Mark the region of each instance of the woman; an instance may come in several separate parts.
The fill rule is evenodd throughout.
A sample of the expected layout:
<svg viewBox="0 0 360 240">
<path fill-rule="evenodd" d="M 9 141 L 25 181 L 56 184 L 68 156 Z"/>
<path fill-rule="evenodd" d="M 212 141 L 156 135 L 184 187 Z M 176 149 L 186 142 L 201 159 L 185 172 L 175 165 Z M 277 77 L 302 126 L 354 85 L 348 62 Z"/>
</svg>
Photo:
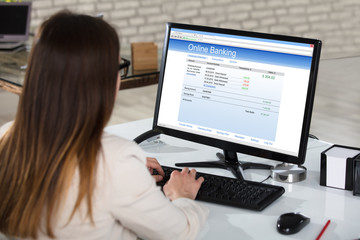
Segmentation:
<svg viewBox="0 0 360 240">
<path fill-rule="evenodd" d="M 135 239 L 139 237 L 147 239 L 194 239 L 205 221 L 208 211 L 193 200 L 204 178 L 195 179 L 195 170 L 185 169 L 181 172 L 174 172 L 164 188 L 165 198 L 147 168 L 159 170 L 160 176 L 155 177 L 161 181 L 163 172 L 156 159 L 146 159 L 141 149 L 134 143 L 102 132 L 110 117 L 120 83 L 120 77 L 118 73 L 119 43 L 115 30 L 103 20 L 89 16 L 73 14 L 69 12 L 61 12 L 56 14 L 42 24 L 40 36 L 35 42 L 31 52 L 22 95 L 20 99 L 17 115 L 13 124 L 3 127 L 0 147 L 0 231 L 9 237 L 30 238 L 93 239 Z"/>
</svg>

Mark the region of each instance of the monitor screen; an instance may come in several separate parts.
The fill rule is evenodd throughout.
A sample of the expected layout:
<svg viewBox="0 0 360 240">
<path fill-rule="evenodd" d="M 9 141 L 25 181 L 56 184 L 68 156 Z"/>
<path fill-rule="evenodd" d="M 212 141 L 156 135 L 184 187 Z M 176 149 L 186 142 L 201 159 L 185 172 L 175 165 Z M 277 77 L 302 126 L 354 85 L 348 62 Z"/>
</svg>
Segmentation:
<svg viewBox="0 0 360 240">
<path fill-rule="evenodd" d="M 14 3 L 0 2 L 0 42 L 13 42 L 26 41 L 28 38 L 29 29 L 31 14 L 31 2 L 16 2 Z"/>
<path fill-rule="evenodd" d="M 321 44 L 320 40 L 252 32 L 172 23 L 167 23 L 153 128 L 158 130 L 162 133 L 176 137 L 220 148 L 224 150 L 243 153 L 284 162 L 300 164 L 304 163 L 315 89 L 317 72 L 320 55 Z"/>
</svg>

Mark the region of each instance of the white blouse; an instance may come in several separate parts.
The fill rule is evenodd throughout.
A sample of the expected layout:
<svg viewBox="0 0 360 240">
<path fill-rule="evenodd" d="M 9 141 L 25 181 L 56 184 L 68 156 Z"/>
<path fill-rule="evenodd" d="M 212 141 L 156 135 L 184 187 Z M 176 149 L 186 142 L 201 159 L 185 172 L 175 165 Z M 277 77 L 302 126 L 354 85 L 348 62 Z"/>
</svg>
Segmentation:
<svg viewBox="0 0 360 240">
<path fill-rule="evenodd" d="M 93 199 L 93 210 L 94 226 L 86 215 L 87 208 L 86 201 L 82 202 L 81 208 L 75 214 L 69 223 L 68 222 L 78 194 L 78 171 L 75 175 L 64 204 L 59 210 L 54 226 L 55 236 L 59 239 L 135 239 L 139 237 L 145 239 L 195 239 L 199 231 L 204 224 L 208 215 L 208 209 L 191 199 L 181 198 L 171 201 L 165 197 L 146 167 L 146 156 L 142 149 L 135 143 L 104 132 L 102 140 L 102 150 L 99 154 L 98 159 L 99 160 L 96 175 L 96 184 Z M 46 234 L 39 232 L 40 239 L 47 239 Z"/>
</svg>

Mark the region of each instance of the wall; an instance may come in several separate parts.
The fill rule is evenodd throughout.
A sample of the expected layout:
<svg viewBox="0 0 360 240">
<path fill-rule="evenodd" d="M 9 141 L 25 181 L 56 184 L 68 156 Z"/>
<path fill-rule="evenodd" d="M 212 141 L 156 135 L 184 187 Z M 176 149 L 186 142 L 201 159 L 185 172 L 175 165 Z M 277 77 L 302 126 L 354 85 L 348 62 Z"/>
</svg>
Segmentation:
<svg viewBox="0 0 360 240">
<path fill-rule="evenodd" d="M 360 56 L 360 0 L 354 0 L 192 0 L 79 0 L 33 0 L 32 26 L 36 27 L 47 17 L 53 13 L 64 8 L 83 13 L 91 14 L 104 13 L 104 18 L 117 28 L 124 48 L 129 49 L 130 42 L 153 41 L 157 43 L 160 50 L 163 40 L 165 23 L 169 21 L 230 28 L 315 38 L 323 40 L 322 58 L 333 58 L 353 56 Z"/>
</svg>

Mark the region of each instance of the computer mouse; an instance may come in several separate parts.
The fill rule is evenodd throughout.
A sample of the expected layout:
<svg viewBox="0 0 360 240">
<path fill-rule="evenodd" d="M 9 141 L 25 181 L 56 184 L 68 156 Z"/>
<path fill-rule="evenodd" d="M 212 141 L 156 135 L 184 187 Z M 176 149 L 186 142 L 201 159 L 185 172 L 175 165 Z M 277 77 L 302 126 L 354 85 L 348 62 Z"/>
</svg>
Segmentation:
<svg viewBox="0 0 360 240">
<path fill-rule="evenodd" d="M 298 232 L 303 228 L 310 222 L 310 218 L 301 214 L 302 213 L 296 213 L 292 212 L 290 213 L 285 213 L 279 216 L 278 220 L 277 221 L 277 229 L 279 233 L 289 235 L 289 234 L 293 234 Z"/>
</svg>

